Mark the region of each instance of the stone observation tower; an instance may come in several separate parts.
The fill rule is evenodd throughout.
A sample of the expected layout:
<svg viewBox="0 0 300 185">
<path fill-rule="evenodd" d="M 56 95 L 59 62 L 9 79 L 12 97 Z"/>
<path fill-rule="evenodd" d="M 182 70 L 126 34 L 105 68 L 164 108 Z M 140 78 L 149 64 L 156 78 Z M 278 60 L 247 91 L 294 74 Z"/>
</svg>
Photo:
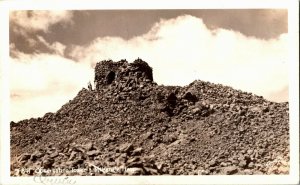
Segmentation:
<svg viewBox="0 0 300 185">
<path fill-rule="evenodd" d="M 97 63 L 95 67 L 95 77 L 94 81 L 96 90 L 98 90 L 102 87 L 104 87 L 113 83 L 114 82 L 116 82 L 124 84 L 135 84 L 139 81 L 150 82 L 154 81 L 153 80 L 152 68 L 144 61 L 140 59 L 136 59 L 133 63 L 129 63 L 125 60 L 117 61 L 119 62 L 114 62 L 111 60 L 105 60 Z"/>
</svg>

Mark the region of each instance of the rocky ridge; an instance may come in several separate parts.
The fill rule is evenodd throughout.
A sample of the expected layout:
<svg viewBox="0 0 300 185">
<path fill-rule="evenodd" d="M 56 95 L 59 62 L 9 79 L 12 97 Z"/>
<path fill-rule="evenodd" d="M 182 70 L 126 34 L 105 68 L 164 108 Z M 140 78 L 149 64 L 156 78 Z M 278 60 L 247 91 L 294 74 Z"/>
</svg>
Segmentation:
<svg viewBox="0 0 300 185">
<path fill-rule="evenodd" d="M 95 68 L 95 88 L 83 88 L 74 99 L 65 104 L 55 113 L 48 113 L 39 118 L 33 118 L 10 124 L 11 140 L 11 176 L 23 176 L 40 174 L 47 175 L 161 175 L 165 174 L 174 175 L 245 174 L 289 174 L 289 114 L 288 103 L 277 103 L 268 101 L 261 97 L 225 86 L 197 80 L 184 87 L 158 85 L 153 81 L 152 68 L 140 58 L 131 63 L 124 60 L 118 62 L 108 61 L 100 61 Z"/>
</svg>

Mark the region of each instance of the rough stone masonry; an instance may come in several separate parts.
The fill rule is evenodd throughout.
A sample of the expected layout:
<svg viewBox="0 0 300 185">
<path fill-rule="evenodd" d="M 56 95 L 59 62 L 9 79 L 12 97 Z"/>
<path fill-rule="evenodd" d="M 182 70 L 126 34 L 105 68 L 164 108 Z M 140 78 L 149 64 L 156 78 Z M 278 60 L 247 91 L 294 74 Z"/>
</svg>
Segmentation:
<svg viewBox="0 0 300 185">
<path fill-rule="evenodd" d="M 138 59 L 129 64 L 125 59 L 117 62 L 109 61 L 102 61 L 96 64 L 95 71 L 95 89 L 84 88 L 71 100 L 64 105 L 56 113 L 46 113 L 43 117 L 26 119 L 16 123 L 10 122 L 11 148 L 11 176 L 48 175 L 82 175 L 86 176 L 103 175 L 205 175 L 222 174 L 226 175 L 239 174 L 289 174 L 289 114 L 288 103 L 277 103 L 268 101 L 261 97 L 226 86 L 197 80 L 184 87 L 159 85 L 153 81 L 152 69 L 144 60 Z"/>
</svg>

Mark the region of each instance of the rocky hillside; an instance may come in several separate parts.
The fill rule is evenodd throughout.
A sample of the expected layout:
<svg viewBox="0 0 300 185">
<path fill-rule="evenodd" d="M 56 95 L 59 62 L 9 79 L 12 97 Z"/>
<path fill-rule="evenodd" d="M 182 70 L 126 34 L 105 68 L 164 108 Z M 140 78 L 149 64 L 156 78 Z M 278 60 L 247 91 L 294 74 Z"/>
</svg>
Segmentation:
<svg viewBox="0 0 300 185">
<path fill-rule="evenodd" d="M 276 103 L 268 101 L 259 96 L 237 90 L 230 87 L 197 80 L 185 87 L 157 85 L 153 80 L 152 69 L 145 61 L 138 59 L 132 63 L 122 60 L 118 62 L 108 61 L 100 61 L 95 68 L 95 88 L 83 88 L 74 99 L 65 104 L 55 113 L 48 113 L 37 119 L 33 118 L 10 124 L 11 144 L 11 176 L 43 175 L 160 175 L 164 174 L 177 175 L 246 174 L 289 174 L 289 114 L 288 103 Z"/>
</svg>

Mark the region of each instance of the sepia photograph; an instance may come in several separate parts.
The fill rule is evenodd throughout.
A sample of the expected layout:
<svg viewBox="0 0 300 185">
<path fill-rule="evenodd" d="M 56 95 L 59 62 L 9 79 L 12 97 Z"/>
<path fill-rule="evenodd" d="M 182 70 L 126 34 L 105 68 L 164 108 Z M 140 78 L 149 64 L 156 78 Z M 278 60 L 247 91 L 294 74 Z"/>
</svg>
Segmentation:
<svg viewBox="0 0 300 185">
<path fill-rule="evenodd" d="M 291 62 L 289 42 L 289 8 L 196 8 L 118 9 L 102 8 L 88 9 L 8 9 L 8 35 L 9 67 L 8 78 L 9 108 L 7 117 L 9 130 L 5 131 L 9 136 L 9 176 L 32 178 L 36 183 L 51 184 L 56 176 L 56 184 L 77 184 L 75 177 L 108 176 L 151 177 L 164 176 L 169 178 L 178 176 L 191 177 L 263 176 L 288 177 L 291 173 L 291 103 L 294 99 L 290 81 L 291 71 Z M 299 126 L 299 120 L 293 124 Z"/>
</svg>

